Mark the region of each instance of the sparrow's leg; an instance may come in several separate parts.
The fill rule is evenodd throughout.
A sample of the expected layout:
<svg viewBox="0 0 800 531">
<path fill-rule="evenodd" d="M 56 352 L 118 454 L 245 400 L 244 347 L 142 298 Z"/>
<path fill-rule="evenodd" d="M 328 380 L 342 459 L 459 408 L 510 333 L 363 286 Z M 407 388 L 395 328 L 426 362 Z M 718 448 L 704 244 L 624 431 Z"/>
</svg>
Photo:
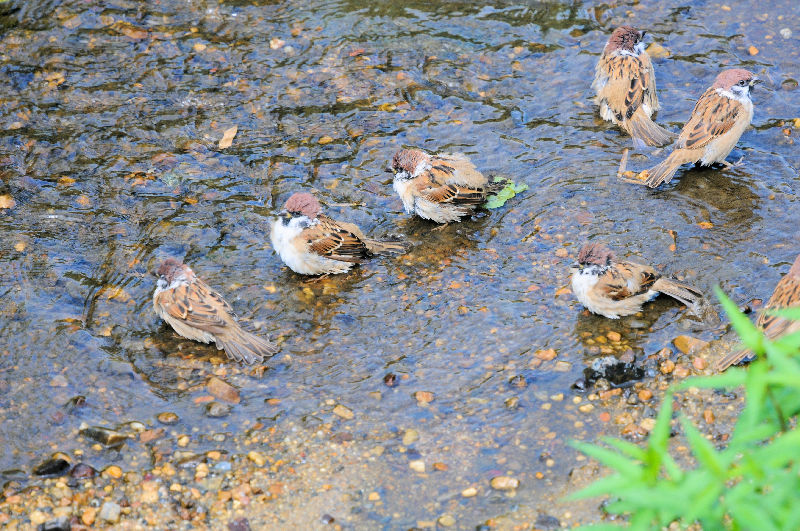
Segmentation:
<svg viewBox="0 0 800 531">
<path fill-rule="evenodd" d="M 446 224 L 442 224 L 431 230 L 434 231 L 439 231 L 443 230 L 448 227 L 449 227 L 450 223 L 444 223 Z"/>
<path fill-rule="evenodd" d="M 636 174 L 632 171 L 626 171 L 628 156 L 628 149 L 625 148 L 622 155 L 619 167 L 618 166 L 617 177 L 622 181 L 631 184 L 635 184 L 644 185 L 645 183 L 646 177 L 642 177 L 642 173 Z"/>
<path fill-rule="evenodd" d="M 730 163 L 729 162 L 725 160 L 721 161 L 721 162 L 725 167 L 727 169 L 731 169 L 744 166 L 744 161 L 743 163 L 744 156 L 741 156 L 736 162 Z"/>
<path fill-rule="evenodd" d="M 326 279 L 331 275 L 329 274 L 324 274 L 319 276 L 313 277 L 303 281 L 304 284 L 314 284 L 318 282 L 320 282 Z"/>
<path fill-rule="evenodd" d="M 642 185 L 646 185 L 646 175 L 643 175 L 644 172 L 640 172 L 639 174 L 632 174 L 635 172 L 625 172 L 625 174 L 618 174 L 617 176 L 620 181 L 631 184 Z"/>
</svg>

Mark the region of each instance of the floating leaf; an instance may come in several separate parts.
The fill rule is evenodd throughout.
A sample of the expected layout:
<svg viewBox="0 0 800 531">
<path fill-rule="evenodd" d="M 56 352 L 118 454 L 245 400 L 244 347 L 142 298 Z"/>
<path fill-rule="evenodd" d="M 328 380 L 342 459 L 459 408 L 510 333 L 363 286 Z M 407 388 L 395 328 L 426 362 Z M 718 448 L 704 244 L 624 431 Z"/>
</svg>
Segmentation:
<svg viewBox="0 0 800 531">
<path fill-rule="evenodd" d="M 528 189 L 528 184 L 517 184 L 509 179 L 505 180 L 505 185 L 497 194 L 489 196 L 484 206 L 489 209 L 494 209 L 502 207 L 508 200 L 514 197 L 518 194 Z M 494 182 L 500 182 L 504 180 L 496 176 Z"/>
<path fill-rule="evenodd" d="M 220 149 L 224 149 L 230 147 L 234 138 L 238 131 L 237 125 L 232 127 L 225 130 L 223 136 L 220 140 L 218 145 Z"/>
</svg>

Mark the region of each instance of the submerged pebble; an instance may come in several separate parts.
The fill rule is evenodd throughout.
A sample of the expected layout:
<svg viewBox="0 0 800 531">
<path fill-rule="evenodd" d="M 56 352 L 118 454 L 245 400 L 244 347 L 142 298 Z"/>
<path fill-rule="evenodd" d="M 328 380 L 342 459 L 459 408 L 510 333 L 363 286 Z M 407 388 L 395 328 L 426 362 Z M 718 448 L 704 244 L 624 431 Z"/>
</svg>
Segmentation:
<svg viewBox="0 0 800 531">
<path fill-rule="evenodd" d="M 493 489 L 498 490 L 504 491 L 513 490 L 519 487 L 519 480 L 515 478 L 507 476 L 498 476 L 491 479 L 490 484 Z"/>
</svg>

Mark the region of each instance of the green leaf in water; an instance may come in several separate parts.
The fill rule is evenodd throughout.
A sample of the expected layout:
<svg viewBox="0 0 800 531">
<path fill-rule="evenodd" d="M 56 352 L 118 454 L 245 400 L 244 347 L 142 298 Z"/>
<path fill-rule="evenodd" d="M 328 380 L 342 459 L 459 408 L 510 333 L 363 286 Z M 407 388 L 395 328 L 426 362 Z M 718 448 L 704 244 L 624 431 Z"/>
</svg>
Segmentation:
<svg viewBox="0 0 800 531">
<path fill-rule="evenodd" d="M 528 184 L 517 184 L 509 179 L 505 179 L 505 185 L 497 194 L 489 196 L 485 204 L 485 208 L 490 209 L 494 209 L 502 207 L 508 200 L 514 197 L 518 194 L 528 189 Z M 496 176 L 493 182 L 500 182 L 504 180 Z"/>
</svg>

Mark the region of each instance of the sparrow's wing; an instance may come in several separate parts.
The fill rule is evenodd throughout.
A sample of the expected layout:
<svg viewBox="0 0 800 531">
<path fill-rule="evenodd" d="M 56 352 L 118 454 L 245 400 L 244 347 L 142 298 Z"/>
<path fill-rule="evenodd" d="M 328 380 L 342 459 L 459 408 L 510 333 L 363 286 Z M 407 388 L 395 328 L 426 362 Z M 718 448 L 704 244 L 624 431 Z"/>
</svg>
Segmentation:
<svg viewBox="0 0 800 531">
<path fill-rule="evenodd" d="M 444 153 L 431 157 L 430 161 L 431 167 L 429 171 L 433 181 L 443 185 L 455 185 L 470 188 L 482 188 L 487 184 L 488 180 L 464 154 L 458 153 Z"/>
<path fill-rule="evenodd" d="M 689 120 L 684 127 L 676 144 L 676 148 L 695 149 L 702 148 L 712 141 L 728 132 L 736 124 L 737 116 L 742 109 L 741 103 L 730 98 L 720 95 L 713 87 L 706 90 L 697 103 Z"/>
<path fill-rule="evenodd" d="M 612 54 L 603 58 L 598 64 L 598 71 L 602 71 L 606 81 L 599 92 L 599 98 L 605 101 L 619 122 L 630 119 L 643 102 L 646 95 L 654 91 L 654 77 L 651 64 L 648 57 L 644 53 L 645 61 L 642 57 L 626 54 Z"/>
<path fill-rule="evenodd" d="M 644 70 L 646 73 L 645 80 L 644 102 L 654 111 L 660 110 L 660 106 L 658 100 L 654 68 L 649 56 L 645 51 L 641 54 Z"/>
<path fill-rule="evenodd" d="M 157 296 L 156 301 L 167 314 L 195 328 L 205 331 L 216 333 L 228 323 L 234 320 L 232 309 L 228 303 L 216 292 L 197 278 L 194 282 L 188 283 L 172 289 L 163 291 Z"/>
<path fill-rule="evenodd" d="M 313 252 L 331 259 L 348 262 L 360 262 L 370 256 L 369 250 L 363 240 L 363 234 L 355 225 L 338 222 L 323 215 L 318 216 L 319 223 L 304 230 L 300 237 L 306 239 Z"/>
<path fill-rule="evenodd" d="M 800 279 L 790 273 L 783 277 L 776 287 L 772 295 L 764 309 L 779 309 L 800 306 Z M 764 330 L 765 334 L 769 339 L 773 340 L 781 336 L 800 330 L 800 322 L 786 319 L 780 316 L 767 314 L 765 310 L 760 315 L 757 321 L 757 325 Z"/>
<path fill-rule="evenodd" d="M 480 206 L 485 200 L 487 191 L 483 188 L 475 188 L 448 182 L 440 173 L 445 171 L 441 166 L 435 166 L 415 179 L 415 185 L 418 193 L 423 198 L 434 203 L 446 203 L 461 206 Z"/>
<path fill-rule="evenodd" d="M 647 292 L 660 276 L 651 267 L 630 262 L 616 262 L 599 280 L 596 289 L 600 289 L 610 298 L 614 300 L 620 300 Z"/>
</svg>

